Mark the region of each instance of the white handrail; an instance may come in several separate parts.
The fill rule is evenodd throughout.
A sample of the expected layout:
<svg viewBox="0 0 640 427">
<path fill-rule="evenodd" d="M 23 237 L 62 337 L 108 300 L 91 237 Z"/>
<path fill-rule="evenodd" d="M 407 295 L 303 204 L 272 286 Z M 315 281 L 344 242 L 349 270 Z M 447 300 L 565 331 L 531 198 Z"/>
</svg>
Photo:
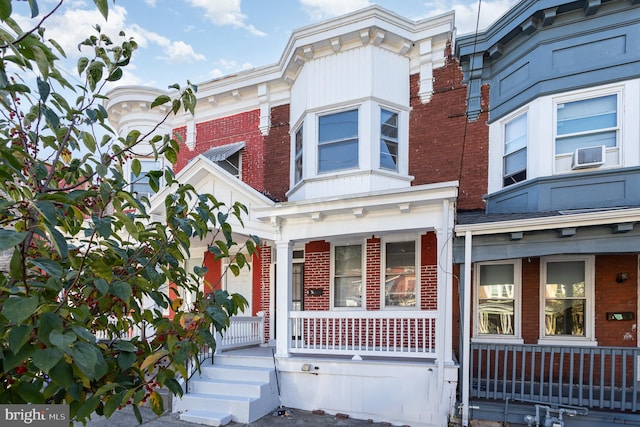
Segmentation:
<svg viewBox="0 0 640 427">
<path fill-rule="evenodd" d="M 216 333 L 216 352 L 232 349 L 264 344 L 264 316 L 232 316 L 230 319 L 230 325 L 222 334 Z"/>
</svg>

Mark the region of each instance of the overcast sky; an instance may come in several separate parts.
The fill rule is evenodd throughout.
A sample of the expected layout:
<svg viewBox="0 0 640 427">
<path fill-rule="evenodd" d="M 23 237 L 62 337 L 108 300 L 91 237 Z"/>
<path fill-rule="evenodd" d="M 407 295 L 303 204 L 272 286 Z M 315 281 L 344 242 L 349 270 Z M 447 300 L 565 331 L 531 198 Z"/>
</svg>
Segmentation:
<svg viewBox="0 0 640 427">
<path fill-rule="evenodd" d="M 116 0 L 115 5 L 109 0 L 110 9 L 108 22 L 104 21 L 91 0 L 65 0 L 64 7 L 46 22 L 47 36 L 56 40 L 64 47 L 69 58 L 67 78 L 78 76 L 73 70 L 78 54 L 77 45 L 92 31 L 91 27 L 97 24 L 110 34 L 117 35 L 122 29 L 128 37 L 133 37 L 140 46 L 120 83 L 151 86 L 163 89 L 173 83 L 183 83 L 187 80 L 198 83 L 247 69 L 275 64 L 279 61 L 290 35 L 295 29 L 368 6 L 374 3 L 411 20 L 417 20 L 454 10 L 458 35 L 475 32 L 479 1 L 463 0 L 381 0 L 374 2 L 363 0 Z M 488 0 L 481 2 L 480 29 L 485 28 L 514 4 L 516 0 Z M 29 26 L 27 2 L 13 2 L 14 8 L 25 16 L 20 21 L 24 30 Z M 41 15 L 50 10 L 58 0 L 39 0 Z"/>
</svg>

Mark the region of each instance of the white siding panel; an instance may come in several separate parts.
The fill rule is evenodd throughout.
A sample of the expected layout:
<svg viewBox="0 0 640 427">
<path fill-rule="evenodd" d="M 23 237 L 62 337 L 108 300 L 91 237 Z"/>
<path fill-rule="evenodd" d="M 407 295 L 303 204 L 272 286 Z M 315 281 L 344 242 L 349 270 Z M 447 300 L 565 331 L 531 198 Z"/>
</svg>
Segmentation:
<svg viewBox="0 0 640 427">
<path fill-rule="evenodd" d="M 372 47 L 368 46 L 349 50 L 333 55 L 324 56 L 313 60 L 305 65 L 309 72 L 307 105 L 309 109 L 322 109 L 334 105 L 349 103 L 355 100 L 370 96 L 372 76 L 371 72 L 372 54 Z"/>
<path fill-rule="evenodd" d="M 309 78 L 308 73 L 308 68 L 303 67 L 291 88 L 290 114 L 291 124 L 293 125 L 298 122 L 301 116 L 304 114 L 307 107 L 307 91 Z"/>
<path fill-rule="evenodd" d="M 399 55 L 385 49 L 377 48 L 373 52 L 373 65 L 371 69 L 373 70 L 373 96 L 398 105 L 409 106 L 409 59 Z"/>
</svg>

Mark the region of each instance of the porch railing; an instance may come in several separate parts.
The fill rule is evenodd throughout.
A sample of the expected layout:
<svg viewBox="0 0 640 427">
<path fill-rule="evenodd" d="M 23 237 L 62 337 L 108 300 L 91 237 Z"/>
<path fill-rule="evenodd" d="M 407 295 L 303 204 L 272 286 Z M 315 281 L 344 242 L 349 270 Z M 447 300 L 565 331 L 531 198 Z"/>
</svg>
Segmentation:
<svg viewBox="0 0 640 427">
<path fill-rule="evenodd" d="M 626 347 L 574 347 L 535 345 L 486 344 L 472 343 L 470 363 L 470 397 L 475 398 L 524 400 L 552 404 L 580 406 L 597 409 L 628 411 L 640 412 L 639 386 L 638 381 L 640 348 Z"/>
<path fill-rule="evenodd" d="M 291 329 L 292 335 L 289 348 L 291 353 L 299 353 L 362 356 L 360 355 L 395 357 L 436 358 L 435 328 L 437 311 L 296 311 L 290 313 Z"/>
<path fill-rule="evenodd" d="M 263 344 L 265 339 L 264 330 L 264 316 L 232 316 L 230 319 L 230 324 L 223 334 L 216 334 L 216 352 L 227 350 L 257 345 Z"/>
</svg>

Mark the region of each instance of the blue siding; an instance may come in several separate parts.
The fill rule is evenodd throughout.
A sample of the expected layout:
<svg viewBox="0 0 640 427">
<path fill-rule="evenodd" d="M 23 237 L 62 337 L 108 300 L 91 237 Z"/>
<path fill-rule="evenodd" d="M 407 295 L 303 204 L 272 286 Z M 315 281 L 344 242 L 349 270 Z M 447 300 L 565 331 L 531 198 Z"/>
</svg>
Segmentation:
<svg viewBox="0 0 640 427">
<path fill-rule="evenodd" d="M 611 1 L 602 4 L 594 15 L 588 16 L 583 8 L 560 14 L 547 26 L 542 26 L 542 11 L 554 2 L 529 1 L 522 3 L 494 25 L 498 29 L 492 28 L 478 37 L 479 42 L 471 35 L 458 38 L 457 45 L 466 81 L 490 84 L 490 121 L 496 120 L 540 96 L 640 77 L 640 17 L 640 5 L 627 1 Z M 536 22 L 530 34 L 523 32 L 524 22 Z M 474 98 L 480 90 L 475 86 L 469 86 L 469 97 Z M 531 13 L 530 17 L 513 15 L 518 12 Z M 469 104 L 469 111 L 473 112 L 476 106 Z M 475 57 L 471 66 L 471 55 Z"/>
<path fill-rule="evenodd" d="M 486 196 L 486 213 L 519 213 L 546 212 L 571 209 L 582 209 L 633 206 L 640 206 L 640 167 L 628 168 L 552 176 L 528 180 L 508 187 Z"/>
</svg>

